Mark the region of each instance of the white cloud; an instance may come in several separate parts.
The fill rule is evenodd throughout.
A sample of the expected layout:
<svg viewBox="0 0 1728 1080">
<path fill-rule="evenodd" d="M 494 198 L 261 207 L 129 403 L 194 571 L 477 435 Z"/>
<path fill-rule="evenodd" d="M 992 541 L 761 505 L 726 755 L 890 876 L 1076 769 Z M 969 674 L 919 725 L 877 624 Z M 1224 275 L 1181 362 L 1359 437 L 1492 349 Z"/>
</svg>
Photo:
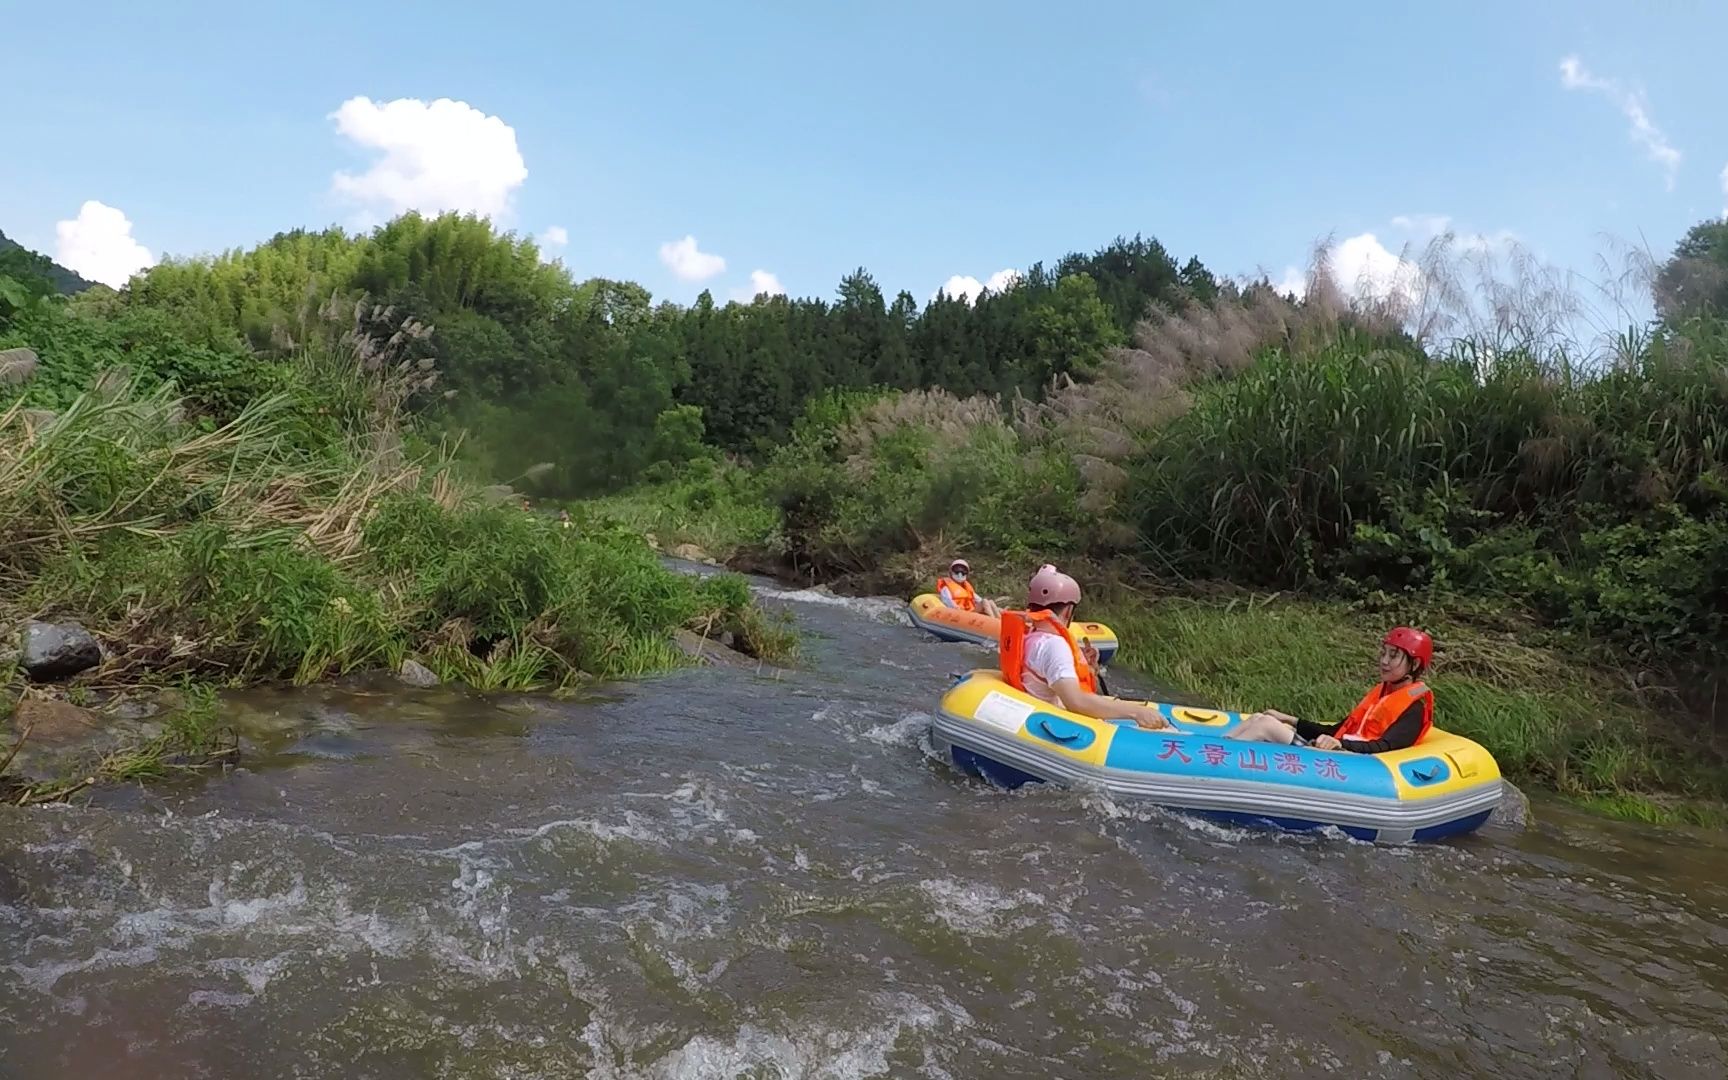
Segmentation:
<svg viewBox="0 0 1728 1080">
<path fill-rule="evenodd" d="M 977 278 L 967 275 L 954 275 L 949 278 L 938 290 L 936 295 L 946 294 L 952 298 L 964 299 L 970 303 L 982 292 L 983 285 Z"/>
<path fill-rule="evenodd" d="M 944 293 L 953 298 L 961 298 L 972 304 L 986 290 L 994 294 L 1005 292 L 1016 284 L 1022 275 L 1012 268 L 995 271 L 986 281 L 981 282 L 975 277 L 968 275 L 955 275 L 950 277 L 932 297 Z"/>
<path fill-rule="evenodd" d="M 749 299 L 753 299 L 759 295 L 765 294 L 773 296 L 780 296 L 785 295 L 786 291 L 776 275 L 765 270 L 757 269 L 750 273 Z"/>
<path fill-rule="evenodd" d="M 1346 295 L 1382 301 L 1397 296 L 1415 299 L 1423 290 L 1423 273 L 1416 264 L 1388 250 L 1371 231 L 1348 238 L 1335 247 L 1330 254 L 1332 275 Z"/>
<path fill-rule="evenodd" d="M 540 253 L 540 257 L 543 262 L 551 262 L 558 257 L 556 250 L 567 246 L 569 239 L 568 230 L 562 225 L 553 225 L 546 228 L 536 239 Z"/>
<path fill-rule="evenodd" d="M 1305 297 L 1308 286 L 1307 274 L 1296 266 L 1287 266 L 1283 277 L 1273 285 L 1279 294 L 1293 294 L 1299 301 Z"/>
<path fill-rule="evenodd" d="M 529 175 L 513 129 L 500 118 L 486 114 L 464 102 L 443 98 L 428 103 L 408 97 L 377 104 L 364 96 L 348 99 L 331 115 L 341 135 L 380 156 L 367 171 L 357 176 L 341 171 L 333 176 L 333 191 L 354 202 L 394 214 L 414 209 L 430 214 L 459 210 L 493 218 L 505 216 L 513 193 Z"/>
<path fill-rule="evenodd" d="M 155 259 L 151 252 L 136 241 L 131 234 L 132 224 L 122 211 L 95 200 L 88 200 L 82 205 L 76 218 L 56 222 L 57 242 L 56 261 L 84 277 L 118 289 L 124 287 L 133 274 L 153 264 Z"/>
<path fill-rule="evenodd" d="M 1667 187 L 1672 191 L 1682 156 L 1681 152 L 1670 144 L 1666 136 L 1651 120 L 1643 91 L 1623 85 L 1619 80 L 1600 77 L 1589 71 L 1576 56 L 1567 56 L 1560 61 L 1561 85 L 1566 89 L 1598 93 L 1609 99 L 1626 117 L 1630 124 L 1630 138 L 1645 149 L 1647 155 L 1664 169 Z"/>
<path fill-rule="evenodd" d="M 683 239 L 660 244 L 659 255 L 661 262 L 683 281 L 699 281 L 714 277 L 724 271 L 726 264 L 723 256 L 699 251 L 694 235 L 686 235 Z"/>
</svg>

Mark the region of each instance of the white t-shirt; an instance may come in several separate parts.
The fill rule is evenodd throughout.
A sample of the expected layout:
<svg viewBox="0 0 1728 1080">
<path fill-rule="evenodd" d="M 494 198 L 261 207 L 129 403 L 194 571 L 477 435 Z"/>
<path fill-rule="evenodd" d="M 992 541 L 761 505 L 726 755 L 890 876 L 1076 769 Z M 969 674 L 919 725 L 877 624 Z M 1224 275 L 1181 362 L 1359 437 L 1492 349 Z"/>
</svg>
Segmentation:
<svg viewBox="0 0 1728 1080">
<path fill-rule="evenodd" d="M 1052 687 L 1063 678 L 1078 680 L 1077 668 L 1067 643 L 1056 633 L 1032 632 L 1026 635 L 1023 678 L 1028 693 L 1048 703 L 1061 704 Z"/>
</svg>

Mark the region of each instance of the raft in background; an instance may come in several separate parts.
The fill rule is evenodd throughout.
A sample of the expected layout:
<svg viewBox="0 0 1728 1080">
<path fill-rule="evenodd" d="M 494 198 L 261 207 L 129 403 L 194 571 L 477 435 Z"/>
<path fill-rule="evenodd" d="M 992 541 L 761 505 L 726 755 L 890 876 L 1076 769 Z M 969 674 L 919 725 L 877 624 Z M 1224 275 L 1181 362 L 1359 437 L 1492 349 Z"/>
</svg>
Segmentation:
<svg viewBox="0 0 1728 1080">
<path fill-rule="evenodd" d="M 969 612 L 947 607 L 936 594 L 926 593 L 915 597 L 908 603 L 908 613 L 914 625 L 945 641 L 966 642 L 996 648 L 999 639 L 1000 619 L 977 612 Z M 1076 620 L 1069 628 L 1077 643 L 1086 637 L 1098 651 L 1100 664 L 1108 665 L 1118 649 L 1117 635 L 1103 623 Z"/>
<path fill-rule="evenodd" d="M 979 670 L 964 676 L 943 696 L 932 731 L 934 745 L 964 771 L 1010 788 L 1031 782 L 1100 787 L 1114 796 L 1146 799 L 1163 806 L 1241 824 L 1301 831 L 1333 826 L 1358 839 L 1394 843 L 1433 840 L 1474 831 L 1484 823 L 1501 799 L 1502 778 L 1493 755 L 1472 740 L 1435 728 L 1416 746 L 1379 755 L 1231 740 L 1222 737 L 1242 721 L 1241 713 L 1153 703 L 1182 735 L 1142 729 L 1129 722 L 1099 721 L 1063 710 L 1010 687 L 995 671 Z"/>
</svg>

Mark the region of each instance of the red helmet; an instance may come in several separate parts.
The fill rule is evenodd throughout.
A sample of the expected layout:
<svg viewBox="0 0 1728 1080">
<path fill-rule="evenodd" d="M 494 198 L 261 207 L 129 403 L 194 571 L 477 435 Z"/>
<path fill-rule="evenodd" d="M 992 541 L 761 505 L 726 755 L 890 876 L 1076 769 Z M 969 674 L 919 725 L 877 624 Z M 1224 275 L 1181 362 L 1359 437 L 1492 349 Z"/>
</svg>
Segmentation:
<svg viewBox="0 0 1728 1080">
<path fill-rule="evenodd" d="M 1039 569 L 1029 583 L 1028 592 L 1028 604 L 1050 605 L 1081 602 L 1081 592 L 1079 584 L 1071 577 L 1048 565 Z"/>
<path fill-rule="evenodd" d="M 1383 644 L 1397 648 L 1409 655 L 1425 669 L 1432 664 L 1433 652 L 1433 642 L 1431 636 L 1425 632 L 1412 627 L 1400 626 L 1390 631 L 1383 639 Z"/>
</svg>

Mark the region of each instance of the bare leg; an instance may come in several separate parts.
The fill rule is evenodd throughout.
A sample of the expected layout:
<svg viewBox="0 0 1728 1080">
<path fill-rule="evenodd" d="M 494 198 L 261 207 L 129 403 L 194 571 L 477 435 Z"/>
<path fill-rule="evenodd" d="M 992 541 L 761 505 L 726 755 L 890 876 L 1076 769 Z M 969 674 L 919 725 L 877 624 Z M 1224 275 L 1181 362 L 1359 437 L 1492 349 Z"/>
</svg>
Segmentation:
<svg viewBox="0 0 1728 1080">
<path fill-rule="evenodd" d="M 1266 713 L 1262 712 L 1253 714 L 1245 718 L 1237 728 L 1228 734 L 1229 738 L 1245 741 L 1254 741 L 1288 745 L 1294 741 L 1295 731 L 1293 727 Z"/>
<path fill-rule="evenodd" d="M 1000 609 L 996 603 L 988 598 L 980 597 L 979 602 L 982 613 L 990 617 L 1000 617 Z"/>
</svg>

